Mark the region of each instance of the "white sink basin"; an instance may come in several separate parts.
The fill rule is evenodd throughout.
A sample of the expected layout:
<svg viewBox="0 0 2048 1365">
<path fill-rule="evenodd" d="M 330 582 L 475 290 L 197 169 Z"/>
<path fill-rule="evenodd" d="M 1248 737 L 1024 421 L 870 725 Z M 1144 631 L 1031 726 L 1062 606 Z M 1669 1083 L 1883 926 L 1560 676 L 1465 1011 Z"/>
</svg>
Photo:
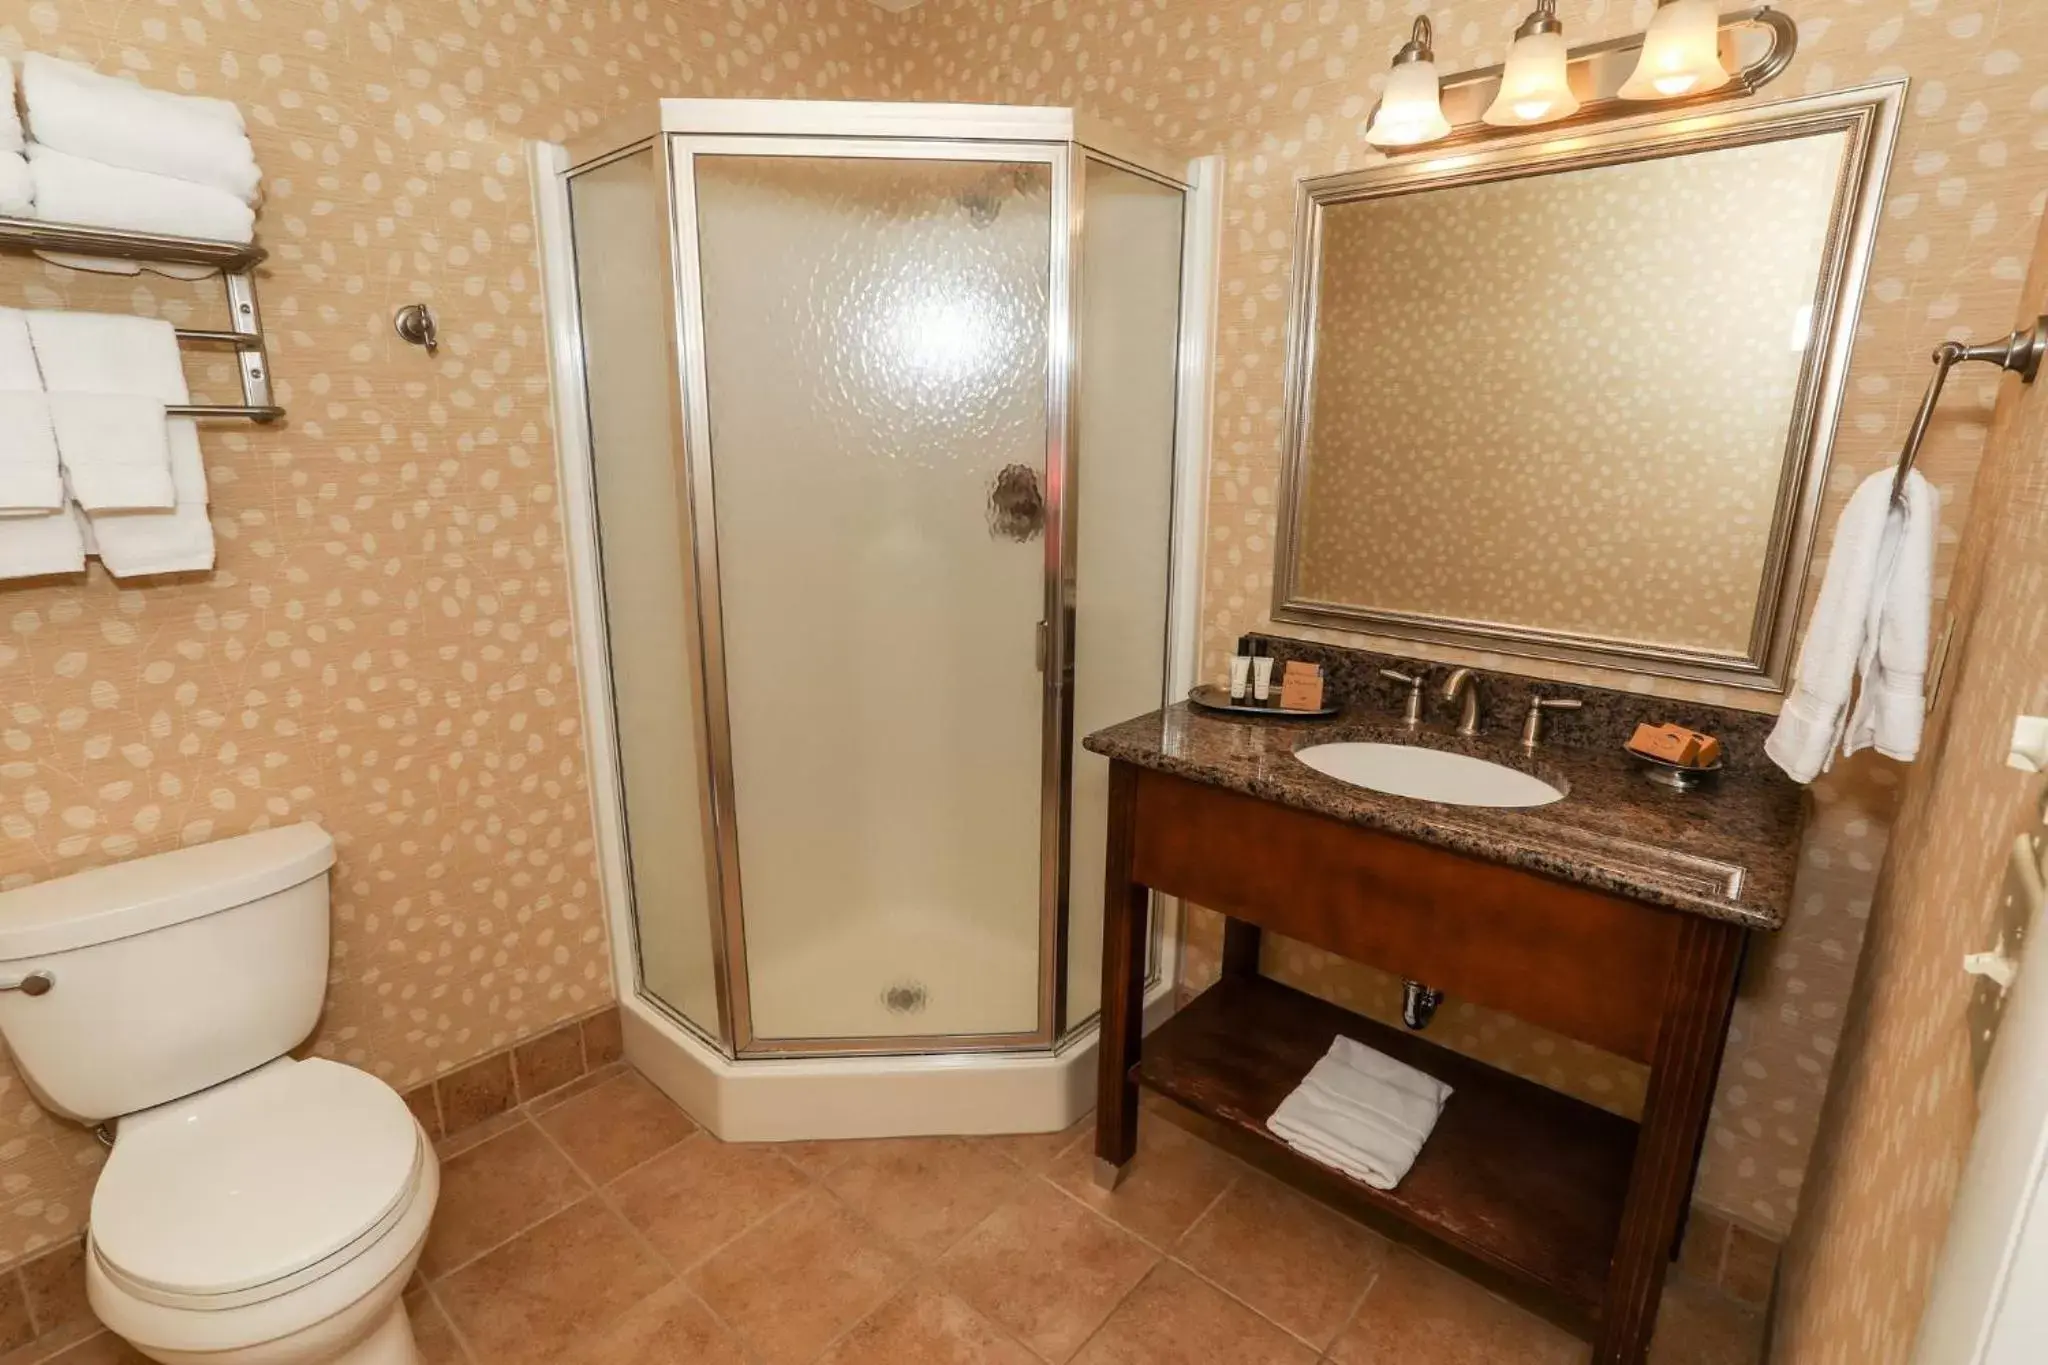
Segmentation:
<svg viewBox="0 0 2048 1365">
<path fill-rule="evenodd" d="M 1525 772 L 1466 755 L 1415 746 L 1367 742 L 1319 744 L 1297 751 L 1295 757 L 1308 766 L 1342 782 L 1388 794 L 1451 805 L 1485 807 L 1535 807 L 1557 802 L 1566 792 Z"/>
</svg>

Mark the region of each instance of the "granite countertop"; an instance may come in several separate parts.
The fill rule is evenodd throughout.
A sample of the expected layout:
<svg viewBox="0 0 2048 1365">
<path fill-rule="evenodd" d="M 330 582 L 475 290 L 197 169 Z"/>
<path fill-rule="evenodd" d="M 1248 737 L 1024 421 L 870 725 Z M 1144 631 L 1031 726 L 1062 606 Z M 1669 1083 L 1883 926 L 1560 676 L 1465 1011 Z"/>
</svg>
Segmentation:
<svg viewBox="0 0 2048 1365">
<path fill-rule="evenodd" d="M 1531 757 L 1517 743 L 1519 730 L 1496 720 L 1494 732 L 1466 740 L 1438 725 L 1410 731 L 1395 716 L 1356 706 L 1326 721 L 1243 718 L 1201 711 L 1182 703 L 1089 734 L 1084 747 L 1103 756 L 1592 888 L 1765 931 L 1781 928 L 1788 914 L 1805 811 L 1805 791 L 1772 768 L 1732 764 L 1716 785 L 1684 793 L 1646 781 L 1618 747 L 1543 746 Z M 1567 790 L 1565 798 L 1547 806 L 1513 809 L 1452 806 L 1378 793 L 1328 778 L 1292 757 L 1296 749 L 1344 740 L 1411 744 L 1469 754 L 1531 773 Z"/>
</svg>

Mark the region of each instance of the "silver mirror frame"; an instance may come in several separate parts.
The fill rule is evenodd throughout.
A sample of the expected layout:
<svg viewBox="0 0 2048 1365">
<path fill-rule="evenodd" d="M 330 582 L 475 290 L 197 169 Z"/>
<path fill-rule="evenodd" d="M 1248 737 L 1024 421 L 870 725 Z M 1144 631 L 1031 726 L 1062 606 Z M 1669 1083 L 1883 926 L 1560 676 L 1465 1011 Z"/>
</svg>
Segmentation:
<svg viewBox="0 0 2048 1365">
<path fill-rule="evenodd" d="M 1785 691 L 1832 444 L 1839 422 L 1853 341 L 1908 84 L 1902 79 L 1764 104 L 1652 113 L 1596 127 L 1542 132 L 1435 155 L 1413 154 L 1364 169 L 1298 181 L 1284 420 L 1283 464 L 1272 608 L 1274 621 L 1773 692 Z M 1813 338 L 1788 427 L 1786 457 L 1749 643 L 1740 654 L 1572 633 L 1501 622 L 1445 618 L 1310 598 L 1299 589 L 1299 558 L 1314 395 L 1323 211 L 1331 205 L 1838 132 L 1844 134 L 1843 163 L 1814 303 Z M 1447 356 L 1446 363 L 1488 363 L 1484 354 Z"/>
</svg>

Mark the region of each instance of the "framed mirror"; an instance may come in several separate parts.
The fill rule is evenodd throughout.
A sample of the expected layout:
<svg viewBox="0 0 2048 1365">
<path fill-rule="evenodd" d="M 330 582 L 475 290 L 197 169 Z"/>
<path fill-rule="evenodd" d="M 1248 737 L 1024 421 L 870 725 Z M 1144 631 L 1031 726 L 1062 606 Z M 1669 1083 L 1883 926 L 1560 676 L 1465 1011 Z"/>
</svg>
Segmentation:
<svg viewBox="0 0 2048 1365">
<path fill-rule="evenodd" d="M 1902 81 L 1768 104 L 1654 116 L 1432 155 L 1427 152 L 1299 185 L 1283 487 L 1274 619 L 1782 692 L 1848 356 L 1905 87 Z"/>
</svg>

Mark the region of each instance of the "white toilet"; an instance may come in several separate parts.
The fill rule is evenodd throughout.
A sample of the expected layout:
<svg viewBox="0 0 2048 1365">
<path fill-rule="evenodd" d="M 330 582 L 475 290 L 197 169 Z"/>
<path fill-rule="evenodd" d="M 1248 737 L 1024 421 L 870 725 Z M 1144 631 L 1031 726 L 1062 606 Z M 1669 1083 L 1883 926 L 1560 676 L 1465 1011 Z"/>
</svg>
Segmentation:
<svg viewBox="0 0 2048 1365">
<path fill-rule="evenodd" d="M 432 1144 L 395 1091 L 367 1073 L 323 1059 L 296 1061 L 286 1054 L 310 1034 L 325 1001 L 333 840 L 316 825 L 302 824 L 177 850 L 0 894 L 0 1030 L 34 1093 L 52 1111 L 92 1125 L 115 1119 L 115 1142 L 92 1198 L 85 1267 L 91 1304 L 105 1325 L 153 1360 L 221 1365 L 419 1365 L 401 1294 L 421 1251 L 440 1186 Z"/>
</svg>

